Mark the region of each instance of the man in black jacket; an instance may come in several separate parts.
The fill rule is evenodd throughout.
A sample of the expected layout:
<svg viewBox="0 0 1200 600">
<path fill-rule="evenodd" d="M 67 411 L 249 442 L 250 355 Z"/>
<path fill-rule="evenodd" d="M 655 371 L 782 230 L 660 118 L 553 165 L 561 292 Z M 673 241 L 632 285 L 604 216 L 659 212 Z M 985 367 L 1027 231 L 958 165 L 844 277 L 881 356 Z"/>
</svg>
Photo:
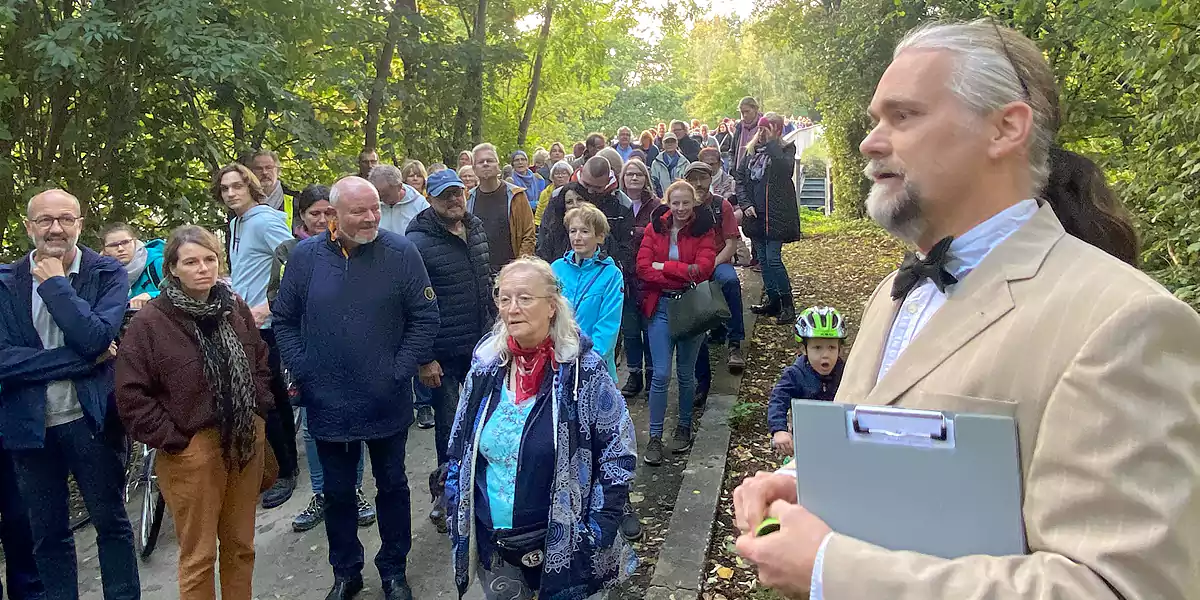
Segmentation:
<svg viewBox="0 0 1200 600">
<path fill-rule="evenodd" d="M 491 327 L 496 317 L 496 309 L 491 297 L 490 267 L 488 242 L 482 221 L 466 211 L 465 186 L 455 171 L 447 169 L 430 175 L 427 182 L 430 207 L 419 213 L 408 226 L 406 236 L 417 248 L 429 274 L 431 286 L 438 301 L 441 323 L 438 336 L 434 343 L 434 360 L 419 367 L 420 381 L 432 390 L 435 419 L 435 442 L 440 472 L 448 460 L 448 443 L 459 395 L 459 389 L 469 370 L 472 350 Z M 445 533 L 445 506 L 440 494 L 434 491 L 435 503 L 430 517 L 441 532 Z"/>
<path fill-rule="evenodd" d="M 573 188 L 581 192 L 584 198 L 599 208 L 606 216 L 611 230 L 603 245 L 604 249 L 614 260 L 625 276 L 627 283 L 635 274 L 634 258 L 636 251 L 632 244 L 634 219 L 631 201 L 618 188 L 615 175 L 608 161 L 597 155 L 588 160 L 578 173 L 578 185 Z M 570 245 L 563 219 L 566 211 L 565 194 L 566 187 L 562 193 L 556 193 L 551 199 L 544 214 L 538 235 L 537 255 L 550 263 L 564 256 Z"/>
<path fill-rule="evenodd" d="M 671 122 L 670 129 L 675 135 L 678 140 L 679 146 L 679 151 L 687 158 L 688 162 L 693 162 L 698 160 L 698 155 L 701 148 L 700 143 L 690 137 L 688 126 L 683 121 L 675 120 Z"/>
</svg>

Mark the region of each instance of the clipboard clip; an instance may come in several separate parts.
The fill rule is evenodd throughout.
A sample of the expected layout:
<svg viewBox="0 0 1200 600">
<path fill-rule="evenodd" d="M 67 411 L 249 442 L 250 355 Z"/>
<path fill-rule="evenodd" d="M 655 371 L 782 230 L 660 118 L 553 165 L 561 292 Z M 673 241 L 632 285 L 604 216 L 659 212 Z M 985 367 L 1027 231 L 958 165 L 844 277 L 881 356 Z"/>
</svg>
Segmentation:
<svg viewBox="0 0 1200 600">
<path fill-rule="evenodd" d="M 864 435 L 880 435 L 897 438 L 914 437 L 938 441 L 946 441 L 948 437 L 948 424 L 946 416 L 942 412 L 916 409 L 903 409 L 891 407 L 858 406 L 852 410 L 852 424 L 855 432 Z"/>
</svg>

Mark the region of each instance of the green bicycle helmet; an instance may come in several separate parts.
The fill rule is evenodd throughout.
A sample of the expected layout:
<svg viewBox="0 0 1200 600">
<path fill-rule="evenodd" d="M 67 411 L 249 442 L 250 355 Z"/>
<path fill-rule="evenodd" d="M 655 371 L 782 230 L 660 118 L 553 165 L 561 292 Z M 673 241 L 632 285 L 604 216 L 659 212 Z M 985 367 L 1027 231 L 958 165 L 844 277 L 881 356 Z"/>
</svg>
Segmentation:
<svg viewBox="0 0 1200 600">
<path fill-rule="evenodd" d="M 795 326 L 795 333 L 797 342 L 802 342 L 806 339 L 820 338 L 825 339 L 845 339 L 847 335 L 843 316 L 833 307 L 810 307 L 802 312 L 797 319 Z"/>
</svg>

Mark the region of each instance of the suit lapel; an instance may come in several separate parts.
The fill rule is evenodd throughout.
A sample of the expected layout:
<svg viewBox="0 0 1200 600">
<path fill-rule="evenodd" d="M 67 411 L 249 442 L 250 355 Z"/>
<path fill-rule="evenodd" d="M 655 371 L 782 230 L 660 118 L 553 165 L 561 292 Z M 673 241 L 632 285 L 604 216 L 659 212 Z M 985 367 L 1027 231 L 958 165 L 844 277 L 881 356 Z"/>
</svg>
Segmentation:
<svg viewBox="0 0 1200 600">
<path fill-rule="evenodd" d="M 944 304 L 917 335 L 867 397 L 870 404 L 892 404 L 962 347 L 1013 309 L 1015 305 L 1009 282 L 1031 278 L 1035 275 L 1051 249 L 1065 235 L 1061 225 L 1049 205 L 1043 205 L 1031 220 L 992 251 L 953 291 Z M 889 332 L 885 332 L 879 346 L 881 354 Z"/>
</svg>

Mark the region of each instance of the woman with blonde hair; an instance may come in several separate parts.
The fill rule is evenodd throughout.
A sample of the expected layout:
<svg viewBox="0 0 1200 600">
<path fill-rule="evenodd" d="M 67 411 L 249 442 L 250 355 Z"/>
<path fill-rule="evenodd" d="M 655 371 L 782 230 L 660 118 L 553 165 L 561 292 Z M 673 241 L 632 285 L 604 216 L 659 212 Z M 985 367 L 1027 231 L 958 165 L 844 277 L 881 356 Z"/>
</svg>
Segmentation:
<svg viewBox="0 0 1200 600">
<path fill-rule="evenodd" d="M 520 258 L 501 268 L 494 290 L 500 316 L 491 334 L 477 345 L 452 431 L 445 489 L 455 580 L 460 595 L 466 593 L 473 574 L 479 577 L 486 599 L 586 598 L 608 590 L 632 574 L 638 562 L 632 548 L 619 532 L 636 464 L 636 444 L 633 423 L 602 358 L 580 332 L 549 263 L 536 258 Z"/>
<path fill-rule="evenodd" d="M 169 236 L 164 255 L 165 277 L 161 295 L 149 301 L 129 323 L 116 359 L 116 401 L 120 417 L 131 437 L 158 450 L 155 466 L 161 491 L 174 520 L 179 543 L 179 587 L 182 600 L 215 598 L 216 565 L 219 561 L 221 597 L 230 600 L 251 599 L 256 507 L 263 487 L 267 452 L 264 418 L 273 403 L 267 345 L 261 337 L 249 307 L 222 279 L 222 244 L 212 233 L 194 224 L 178 228 Z"/>
<path fill-rule="evenodd" d="M 742 213 L 741 225 L 745 235 L 751 239 L 755 255 L 761 263 L 766 302 L 751 307 L 752 312 L 759 315 L 778 317 L 778 324 L 792 324 L 796 317 L 789 276 L 781 257 L 782 244 L 800 240 L 800 224 L 795 185 L 792 180 L 794 175 L 796 147 L 793 142 L 784 143 L 781 138 L 785 120 L 777 113 L 768 113 L 759 119 L 756 133 L 745 149 L 745 156 L 734 176 L 738 184 L 738 208 Z"/>
<path fill-rule="evenodd" d="M 403 164 L 401 171 L 404 183 L 408 184 L 419 192 L 423 198 L 426 194 L 426 181 L 428 177 L 428 173 L 422 162 L 414 159 L 410 159 Z"/>
</svg>

